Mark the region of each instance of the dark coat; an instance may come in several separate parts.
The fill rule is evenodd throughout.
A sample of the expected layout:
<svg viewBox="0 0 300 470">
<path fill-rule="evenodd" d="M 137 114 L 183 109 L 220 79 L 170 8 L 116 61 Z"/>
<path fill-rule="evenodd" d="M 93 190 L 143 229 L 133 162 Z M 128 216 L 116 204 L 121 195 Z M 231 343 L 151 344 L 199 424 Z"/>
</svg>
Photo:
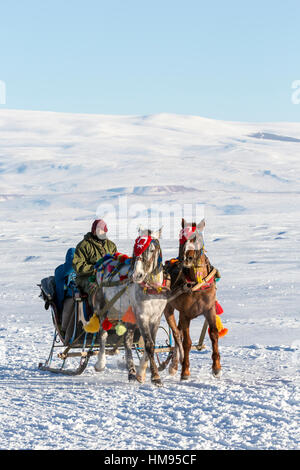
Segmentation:
<svg viewBox="0 0 300 470">
<path fill-rule="evenodd" d="M 76 280 L 78 282 L 87 280 L 89 276 L 94 275 L 94 266 L 99 259 L 105 256 L 106 253 L 114 254 L 117 250 L 116 246 L 111 240 L 107 239 L 100 240 L 90 232 L 85 235 L 83 240 L 77 245 L 74 256 L 73 261 L 73 267 L 76 273 Z"/>
</svg>

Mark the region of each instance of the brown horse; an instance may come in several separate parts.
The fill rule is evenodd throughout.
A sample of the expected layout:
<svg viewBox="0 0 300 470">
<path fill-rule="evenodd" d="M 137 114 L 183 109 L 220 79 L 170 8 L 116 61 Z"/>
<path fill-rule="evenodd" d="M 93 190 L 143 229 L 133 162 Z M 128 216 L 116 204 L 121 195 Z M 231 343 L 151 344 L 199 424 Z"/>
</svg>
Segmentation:
<svg viewBox="0 0 300 470">
<path fill-rule="evenodd" d="M 172 292 L 184 292 L 169 301 L 164 311 L 167 322 L 172 330 L 175 342 L 175 347 L 171 365 L 169 371 L 173 375 L 177 372 L 179 356 L 183 355 L 181 377 L 182 380 L 187 380 L 190 375 L 190 368 L 189 355 L 192 344 L 189 331 L 191 320 L 203 314 L 209 325 L 209 333 L 212 345 L 212 361 L 213 359 L 212 369 L 213 375 L 217 377 L 221 375 L 221 371 L 220 356 L 218 348 L 218 330 L 216 324 L 216 294 L 215 275 L 217 271 L 210 263 L 204 252 L 204 244 L 202 232 L 205 225 L 204 219 L 199 223 L 186 224 L 184 219 L 182 219 L 182 229 L 180 233 L 180 241 L 178 262 L 174 263 L 166 268 L 171 277 L 171 286 Z M 179 312 L 179 321 L 177 326 L 174 313 L 174 309 Z"/>
</svg>

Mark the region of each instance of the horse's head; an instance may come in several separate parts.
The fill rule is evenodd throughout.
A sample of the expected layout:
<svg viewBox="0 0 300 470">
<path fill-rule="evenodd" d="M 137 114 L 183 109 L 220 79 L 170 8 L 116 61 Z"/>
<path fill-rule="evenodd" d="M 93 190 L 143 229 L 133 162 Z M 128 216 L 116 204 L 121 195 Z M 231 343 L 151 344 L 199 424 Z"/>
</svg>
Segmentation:
<svg viewBox="0 0 300 470">
<path fill-rule="evenodd" d="M 204 244 L 203 231 L 205 226 L 205 222 L 204 218 L 200 223 L 186 223 L 184 219 L 182 219 L 182 228 L 180 232 L 179 261 L 180 260 L 185 268 L 190 268 L 196 265 L 198 260 L 203 252 Z"/>
<path fill-rule="evenodd" d="M 161 250 L 159 240 L 161 233 L 162 229 L 156 232 L 139 228 L 139 235 L 135 242 L 133 253 L 132 262 L 132 278 L 133 282 L 137 283 L 141 283 L 145 280 L 148 275 L 158 270 L 160 266 L 161 262 Z"/>
</svg>

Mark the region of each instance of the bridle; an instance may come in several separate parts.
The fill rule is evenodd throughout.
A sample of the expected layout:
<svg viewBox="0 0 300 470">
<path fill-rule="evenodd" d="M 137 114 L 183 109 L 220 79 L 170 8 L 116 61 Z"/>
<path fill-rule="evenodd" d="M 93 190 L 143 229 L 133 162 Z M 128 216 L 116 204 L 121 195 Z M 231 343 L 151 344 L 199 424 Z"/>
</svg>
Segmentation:
<svg viewBox="0 0 300 470">
<path fill-rule="evenodd" d="M 199 260 L 200 261 L 205 251 L 204 248 L 204 243 L 202 235 L 196 230 L 195 230 L 190 238 L 185 240 L 180 246 L 179 259 L 182 262 L 183 268 L 185 264 L 191 264 L 191 267 L 198 268 L 203 267 L 203 264 L 199 264 Z M 185 247 L 189 243 L 192 247 L 190 250 Z M 194 255 L 187 254 L 192 251 Z"/>
<path fill-rule="evenodd" d="M 198 280 L 193 283 L 197 285 L 203 283 L 202 275 L 198 275 L 198 269 L 208 267 L 206 258 L 205 256 L 203 261 L 203 256 L 205 253 L 203 237 L 195 228 L 188 238 L 182 237 L 183 230 L 181 231 L 180 236 L 180 244 L 178 262 L 179 271 L 173 284 L 173 288 L 177 283 L 180 279 L 184 279 L 185 285 L 190 288 L 194 284 L 191 284 L 189 280 L 187 280 L 184 270 L 190 269 L 194 269 L 196 279 Z M 187 243 L 191 244 L 191 250 L 187 249 Z M 189 252 L 193 252 L 192 256 Z"/>
</svg>

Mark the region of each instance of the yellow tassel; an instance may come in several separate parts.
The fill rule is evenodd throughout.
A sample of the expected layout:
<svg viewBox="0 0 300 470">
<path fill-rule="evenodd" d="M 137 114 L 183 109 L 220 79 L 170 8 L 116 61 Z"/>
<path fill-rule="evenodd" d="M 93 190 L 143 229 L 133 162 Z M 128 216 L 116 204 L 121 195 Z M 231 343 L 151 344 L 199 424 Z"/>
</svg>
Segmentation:
<svg viewBox="0 0 300 470">
<path fill-rule="evenodd" d="M 198 272 L 196 268 L 194 268 L 195 276 L 197 280 L 197 283 L 202 283 L 203 281 L 202 276 L 198 274 Z"/>
<path fill-rule="evenodd" d="M 218 330 L 219 335 L 219 339 L 220 338 L 224 336 L 228 333 L 228 329 L 223 326 L 221 319 L 219 315 L 217 315 L 216 318 L 216 326 Z"/>
<path fill-rule="evenodd" d="M 100 324 L 98 316 L 94 313 L 93 315 L 87 324 L 83 326 L 84 330 L 88 333 L 94 333 L 98 332 L 100 328 Z"/>
</svg>

